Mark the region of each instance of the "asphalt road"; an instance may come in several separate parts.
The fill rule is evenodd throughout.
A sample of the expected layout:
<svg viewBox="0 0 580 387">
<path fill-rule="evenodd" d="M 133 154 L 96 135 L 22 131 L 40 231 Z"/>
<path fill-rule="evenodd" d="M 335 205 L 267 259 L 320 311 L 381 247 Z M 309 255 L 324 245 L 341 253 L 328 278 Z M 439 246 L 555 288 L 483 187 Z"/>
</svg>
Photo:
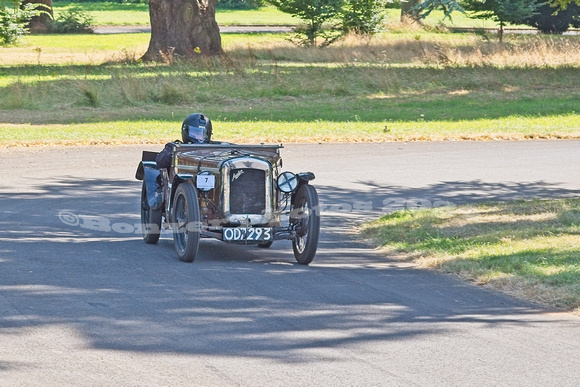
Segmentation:
<svg viewBox="0 0 580 387">
<path fill-rule="evenodd" d="M 399 385 L 460 386 L 470 385 L 535 386 L 580 386 L 580 319 L 570 314 L 547 309 L 456 280 L 451 276 L 418 269 L 409 264 L 389 260 L 358 241 L 351 227 L 395 207 L 520 198 L 578 196 L 580 192 L 578 141 L 342 144 L 287 145 L 283 152 L 285 170 L 314 171 L 324 213 L 319 253 L 309 267 L 294 264 L 289 242 L 278 242 L 269 250 L 203 240 L 195 263 L 178 262 L 168 233 L 154 247 L 143 243 L 138 232 L 140 183 L 133 178 L 142 150 L 160 150 L 155 146 L 0 149 L 0 386 L 65 386 L 157 385 L 250 386 L 395 386 Z"/>
</svg>

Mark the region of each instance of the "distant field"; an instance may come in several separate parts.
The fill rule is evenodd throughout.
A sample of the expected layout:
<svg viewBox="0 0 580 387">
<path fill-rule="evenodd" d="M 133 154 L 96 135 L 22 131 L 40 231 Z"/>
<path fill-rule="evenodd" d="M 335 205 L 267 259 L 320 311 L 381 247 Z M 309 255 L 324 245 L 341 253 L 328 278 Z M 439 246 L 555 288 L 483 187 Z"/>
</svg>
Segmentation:
<svg viewBox="0 0 580 387">
<path fill-rule="evenodd" d="M 76 3 L 65 1 L 53 2 L 55 15 L 57 18 L 60 13 L 73 7 L 80 7 L 92 15 L 96 25 L 150 25 L 148 4 L 122 3 L 102 2 Z M 220 25 L 294 25 L 298 23 L 298 20 L 290 15 L 279 11 L 274 7 L 270 6 L 254 10 L 238 10 L 218 9 L 216 13 L 216 19 Z"/>
<path fill-rule="evenodd" d="M 68 1 L 58 1 L 53 3 L 56 18 L 62 11 L 78 6 L 90 13 L 93 17 L 96 25 L 149 25 L 148 4 L 101 2 L 75 3 Z M 279 11 L 272 5 L 254 10 L 240 10 L 218 9 L 216 13 L 216 19 L 219 25 L 296 25 L 300 23 L 300 19 Z M 493 28 L 498 26 L 495 22 L 470 19 L 460 13 L 453 14 L 452 20 L 445 19 L 442 12 L 436 11 L 426 19 L 426 23 L 434 26 L 440 23 L 453 27 L 466 27 Z M 389 9 L 387 23 L 397 23 L 400 18 L 400 9 Z"/>
</svg>

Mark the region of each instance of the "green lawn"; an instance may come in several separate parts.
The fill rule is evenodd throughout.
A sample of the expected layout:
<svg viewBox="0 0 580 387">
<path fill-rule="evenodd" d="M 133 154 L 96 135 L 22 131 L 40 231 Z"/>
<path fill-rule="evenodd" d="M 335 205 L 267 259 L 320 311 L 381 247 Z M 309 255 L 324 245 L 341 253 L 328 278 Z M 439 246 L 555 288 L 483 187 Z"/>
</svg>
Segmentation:
<svg viewBox="0 0 580 387">
<path fill-rule="evenodd" d="M 96 25 L 150 25 L 148 4 L 132 3 L 100 2 L 77 3 L 66 1 L 53 2 L 54 13 L 57 18 L 60 13 L 73 7 L 80 7 L 91 14 Z M 279 11 L 274 6 L 269 6 L 254 10 L 241 10 L 217 9 L 216 14 L 216 19 L 219 25 L 296 25 L 299 21 L 290 15 Z"/>
<path fill-rule="evenodd" d="M 462 278 L 483 285 L 489 285 L 518 297 L 542 303 L 554 307 L 580 310 L 580 199 L 561 199 L 557 200 L 539 200 L 446 207 L 431 209 L 398 211 L 366 225 L 360 229 L 361 235 L 372 240 L 373 244 L 380 246 L 388 257 L 413 261 L 424 267 L 433 268 L 456 274 Z"/>
<path fill-rule="evenodd" d="M 64 11 L 74 7 L 80 7 L 92 15 L 96 25 L 149 25 L 148 5 L 137 3 L 97 2 L 77 3 L 69 1 L 55 1 L 53 5 L 55 17 Z M 216 19 L 219 25 L 296 25 L 301 23 L 300 19 L 279 11 L 273 6 L 266 6 L 258 9 L 248 10 L 216 9 Z M 498 25 L 491 21 L 472 19 L 460 13 L 453 14 L 451 19 L 445 19 L 442 11 L 434 11 L 426 20 L 426 24 L 434 26 L 441 24 L 451 27 L 463 27 L 494 28 Z M 400 9 L 388 9 L 387 23 L 396 25 L 400 18 Z"/>
</svg>

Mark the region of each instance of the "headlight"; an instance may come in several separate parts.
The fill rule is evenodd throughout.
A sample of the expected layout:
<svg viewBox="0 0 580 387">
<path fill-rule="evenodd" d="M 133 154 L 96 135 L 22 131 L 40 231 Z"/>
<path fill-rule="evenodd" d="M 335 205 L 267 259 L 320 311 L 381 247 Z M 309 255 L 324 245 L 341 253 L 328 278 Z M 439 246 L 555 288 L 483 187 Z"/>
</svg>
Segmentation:
<svg viewBox="0 0 580 387">
<path fill-rule="evenodd" d="M 278 176 L 277 181 L 277 185 L 280 191 L 286 193 L 290 193 L 294 191 L 298 186 L 298 177 L 294 173 L 290 172 L 283 172 Z"/>
</svg>

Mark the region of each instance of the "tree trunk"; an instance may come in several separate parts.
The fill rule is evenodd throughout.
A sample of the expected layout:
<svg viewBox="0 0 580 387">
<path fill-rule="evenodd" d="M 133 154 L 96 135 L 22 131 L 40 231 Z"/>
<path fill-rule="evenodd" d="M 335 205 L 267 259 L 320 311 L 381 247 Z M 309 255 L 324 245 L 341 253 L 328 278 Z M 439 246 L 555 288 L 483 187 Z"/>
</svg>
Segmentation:
<svg viewBox="0 0 580 387">
<path fill-rule="evenodd" d="M 156 61 L 171 62 L 175 57 L 188 58 L 193 58 L 200 55 L 218 55 L 223 53 L 221 46 L 221 38 L 218 25 L 215 19 L 215 4 L 217 0 L 149 0 L 149 6 L 151 26 L 151 37 L 148 50 L 141 59 L 145 61 Z"/>
<path fill-rule="evenodd" d="M 401 1 L 401 21 L 405 21 L 405 20 L 410 18 L 412 19 L 416 19 L 411 15 L 410 11 L 414 6 L 418 5 L 421 1 L 422 0 L 409 0 L 405 1 Z"/>
<path fill-rule="evenodd" d="M 39 4 L 38 9 L 46 12 L 32 18 L 28 24 L 28 28 L 30 32 L 35 33 L 41 33 L 48 32 L 51 27 L 51 23 L 53 16 L 53 0 L 23 0 L 22 5 L 29 3 L 35 4 Z"/>
</svg>

